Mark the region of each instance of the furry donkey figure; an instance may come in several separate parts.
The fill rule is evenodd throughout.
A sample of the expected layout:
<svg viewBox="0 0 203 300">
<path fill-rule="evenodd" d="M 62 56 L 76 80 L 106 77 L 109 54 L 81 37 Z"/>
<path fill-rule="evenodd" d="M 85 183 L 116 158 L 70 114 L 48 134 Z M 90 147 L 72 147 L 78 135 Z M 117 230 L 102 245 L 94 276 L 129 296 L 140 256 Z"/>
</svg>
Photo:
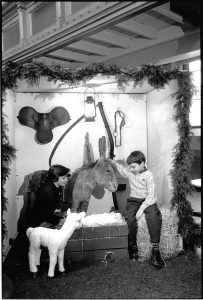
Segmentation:
<svg viewBox="0 0 203 300">
<path fill-rule="evenodd" d="M 34 278 L 37 274 L 38 268 L 36 267 L 40 265 L 40 259 L 41 251 L 40 246 L 47 247 L 49 252 L 49 263 L 48 278 L 54 278 L 54 272 L 58 257 L 58 264 L 59 272 L 63 273 L 65 272 L 64 263 L 64 250 L 68 240 L 73 233 L 75 229 L 82 227 L 81 219 L 85 217 L 86 213 L 85 212 L 77 213 L 71 213 L 71 209 L 68 209 L 66 219 L 63 225 L 60 230 L 41 227 L 37 227 L 33 228 L 31 227 L 27 229 L 26 233 L 30 243 L 28 256 L 29 260 L 29 264 L 30 270 L 33 274 Z"/>
</svg>

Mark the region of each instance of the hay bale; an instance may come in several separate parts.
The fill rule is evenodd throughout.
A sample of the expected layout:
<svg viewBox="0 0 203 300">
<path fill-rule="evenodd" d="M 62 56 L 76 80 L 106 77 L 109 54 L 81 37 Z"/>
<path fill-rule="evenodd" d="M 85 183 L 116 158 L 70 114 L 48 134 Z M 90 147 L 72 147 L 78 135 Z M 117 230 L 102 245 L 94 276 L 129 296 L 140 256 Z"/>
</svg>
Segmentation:
<svg viewBox="0 0 203 300">
<path fill-rule="evenodd" d="M 180 235 L 177 233 L 178 227 L 178 219 L 177 214 L 175 210 L 171 210 L 167 208 L 160 208 L 162 215 L 162 225 L 160 241 L 160 251 L 163 259 L 166 259 L 177 256 L 178 253 L 182 250 L 181 239 Z M 150 238 L 145 217 L 144 214 L 138 222 L 138 229 L 137 238 L 139 258 L 140 261 L 146 260 L 150 259 L 152 246 L 150 242 Z"/>
</svg>

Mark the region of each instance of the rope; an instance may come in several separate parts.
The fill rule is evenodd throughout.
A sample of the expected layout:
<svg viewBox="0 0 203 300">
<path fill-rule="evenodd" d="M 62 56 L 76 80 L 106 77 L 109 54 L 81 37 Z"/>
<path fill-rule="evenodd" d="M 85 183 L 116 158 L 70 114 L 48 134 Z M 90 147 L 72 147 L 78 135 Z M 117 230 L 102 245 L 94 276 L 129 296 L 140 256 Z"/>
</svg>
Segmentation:
<svg viewBox="0 0 203 300">
<path fill-rule="evenodd" d="M 118 110 L 117 110 L 114 115 L 115 123 L 115 130 L 113 134 L 115 139 L 115 144 L 117 147 L 122 145 L 122 137 L 121 130 L 122 128 L 125 124 L 125 117 L 122 111 Z M 122 118 L 119 126 L 119 132 L 118 134 L 117 116 L 121 117 Z"/>
<path fill-rule="evenodd" d="M 114 143 L 112 135 L 107 121 L 103 108 L 102 102 L 98 102 L 98 106 L 103 120 L 105 127 L 106 128 L 110 143 L 110 151 L 109 156 L 112 160 L 115 157 L 114 152 Z"/>
<path fill-rule="evenodd" d="M 57 143 L 55 145 L 53 149 L 49 158 L 49 167 L 51 167 L 51 161 L 54 154 L 58 146 L 68 132 L 78 123 L 86 116 L 84 115 L 83 115 L 75 121 L 62 135 L 59 139 Z"/>
</svg>

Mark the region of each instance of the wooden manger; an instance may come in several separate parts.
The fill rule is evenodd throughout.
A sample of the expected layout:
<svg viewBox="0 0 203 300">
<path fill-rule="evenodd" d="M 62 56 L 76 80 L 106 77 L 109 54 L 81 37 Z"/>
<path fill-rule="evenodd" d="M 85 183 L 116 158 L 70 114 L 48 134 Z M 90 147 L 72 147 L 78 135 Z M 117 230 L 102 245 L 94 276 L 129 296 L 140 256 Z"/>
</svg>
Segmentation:
<svg viewBox="0 0 203 300">
<path fill-rule="evenodd" d="M 120 226 L 109 226 L 81 228 L 75 231 L 71 238 L 68 242 L 65 251 L 65 258 L 66 258 L 72 261 L 93 260 L 102 259 L 107 251 L 112 251 L 116 257 L 123 257 L 127 255 L 127 247 L 126 249 L 128 230 L 127 225 L 122 225 Z"/>
</svg>

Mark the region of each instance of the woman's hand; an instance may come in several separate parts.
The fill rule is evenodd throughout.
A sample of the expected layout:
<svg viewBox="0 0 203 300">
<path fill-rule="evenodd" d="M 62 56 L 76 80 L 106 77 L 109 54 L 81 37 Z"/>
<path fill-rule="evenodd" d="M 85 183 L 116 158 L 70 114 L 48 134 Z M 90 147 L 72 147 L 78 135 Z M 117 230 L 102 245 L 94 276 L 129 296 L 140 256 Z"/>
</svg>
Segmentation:
<svg viewBox="0 0 203 300">
<path fill-rule="evenodd" d="M 66 218 L 67 214 L 65 210 L 63 213 L 60 209 L 56 209 L 54 212 L 54 216 L 55 215 L 60 218 Z"/>
</svg>

